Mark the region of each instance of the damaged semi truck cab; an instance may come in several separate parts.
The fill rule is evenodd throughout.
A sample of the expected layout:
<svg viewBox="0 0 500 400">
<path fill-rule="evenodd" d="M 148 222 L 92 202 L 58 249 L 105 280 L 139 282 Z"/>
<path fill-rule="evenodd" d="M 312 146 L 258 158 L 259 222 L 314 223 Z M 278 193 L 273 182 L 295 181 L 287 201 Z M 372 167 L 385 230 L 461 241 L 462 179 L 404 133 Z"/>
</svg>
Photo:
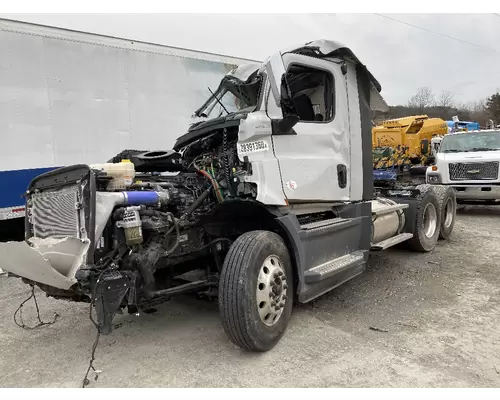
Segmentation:
<svg viewBox="0 0 500 400">
<path fill-rule="evenodd" d="M 99 330 L 109 334 L 114 315 L 124 307 L 131 313 L 185 292 L 217 297 L 224 329 L 234 343 L 253 352 L 270 350 L 285 332 L 294 302 L 308 302 L 363 272 L 370 251 L 382 250 L 405 241 L 412 250 L 431 252 L 441 234 L 441 202 L 449 193 L 436 194 L 437 186 L 379 189 L 373 188 L 372 167 L 371 108 L 385 108 L 379 83 L 349 49 L 335 42 L 320 40 L 278 52 L 263 63 L 238 66 L 221 81 L 219 88 L 194 114 L 201 119 L 179 138 L 172 151 L 125 151 L 108 161 L 115 164 L 127 159 L 134 165 L 134 178 L 116 185 L 116 178 L 101 166 L 77 165 L 55 170 L 33 179 L 27 192 L 26 242 L 1 244 L 7 271 L 44 290 L 50 296 L 88 302 L 95 308 Z"/>
</svg>

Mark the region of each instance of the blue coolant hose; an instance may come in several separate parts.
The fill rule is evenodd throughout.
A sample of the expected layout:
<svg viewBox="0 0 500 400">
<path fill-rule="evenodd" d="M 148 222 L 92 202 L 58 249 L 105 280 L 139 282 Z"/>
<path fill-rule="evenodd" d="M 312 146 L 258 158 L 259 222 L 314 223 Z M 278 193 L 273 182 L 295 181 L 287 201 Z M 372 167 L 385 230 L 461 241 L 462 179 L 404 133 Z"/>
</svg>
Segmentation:
<svg viewBox="0 0 500 400">
<path fill-rule="evenodd" d="M 158 203 L 162 197 L 158 192 L 154 191 L 126 191 L 122 192 L 126 205 L 154 205 Z"/>
</svg>

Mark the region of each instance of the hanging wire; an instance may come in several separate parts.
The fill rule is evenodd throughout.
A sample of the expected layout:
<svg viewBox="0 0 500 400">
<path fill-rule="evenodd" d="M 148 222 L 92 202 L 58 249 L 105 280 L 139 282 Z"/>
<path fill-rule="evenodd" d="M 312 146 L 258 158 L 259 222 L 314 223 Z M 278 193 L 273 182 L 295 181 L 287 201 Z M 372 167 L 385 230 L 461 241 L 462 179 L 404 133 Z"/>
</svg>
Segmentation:
<svg viewBox="0 0 500 400">
<path fill-rule="evenodd" d="M 91 357 L 89 361 L 89 365 L 85 375 L 82 382 L 82 388 L 85 388 L 90 382 L 88 376 L 91 370 L 95 373 L 94 380 L 97 381 L 100 371 L 96 370 L 93 364 L 95 360 L 95 355 L 96 351 L 99 341 L 101 332 L 99 326 L 98 321 L 94 320 L 92 314 L 92 310 L 95 306 L 95 302 L 97 294 L 97 288 L 100 282 L 102 275 L 107 271 L 115 265 L 111 262 L 112 263 L 101 271 L 93 288 L 92 294 L 89 307 L 89 318 L 92 323 L 95 327 L 97 332 L 95 341 L 92 347 Z"/>
<path fill-rule="evenodd" d="M 13 319 L 16 325 L 23 329 L 28 330 L 32 330 L 45 325 L 51 325 L 55 323 L 59 317 L 59 313 L 54 313 L 54 320 L 47 322 L 42 321 L 41 319 L 39 307 L 35 293 L 35 288 L 33 284 L 31 284 L 31 291 L 30 295 L 27 299 L 23 301 L 14 313 Z M 37 314 L 38 323 L 33 326 L 29 326 L 25 324 L 23 319 L 22 312 L 24 305 L 33 298 Z"/>
<path fill-rule="evenodd" d="M 97 328 L 97 333 L 96 338 L 92 347 L 91 357 L 88 368 L 82 382 L 82 388 L 84 388 L 91 383 L 90 382 L 88 378 L 91 368 L 94 373 L 94 380 L 97 381 L 99 376 L 100 371 L 95 369 L 94 365 L 93 367 L 93 363 L 95 360 L 95 355 L 97 347 L 99 342 L 100 336 L 100 330 L 101 329 Z"/>
</svg>

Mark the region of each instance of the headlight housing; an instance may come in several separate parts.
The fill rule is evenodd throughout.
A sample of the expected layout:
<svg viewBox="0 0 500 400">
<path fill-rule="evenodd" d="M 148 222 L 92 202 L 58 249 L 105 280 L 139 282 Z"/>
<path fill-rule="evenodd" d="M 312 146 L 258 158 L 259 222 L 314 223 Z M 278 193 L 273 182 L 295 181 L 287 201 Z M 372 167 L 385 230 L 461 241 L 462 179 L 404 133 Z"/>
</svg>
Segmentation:
<svg viewBox="0 0 500 400">
<path fill-rule="evenodd" d="M 442 183 L 441 182 L 441 175 L 439 174 L 428 174 L 427 177 L 427 183 L 432 184 Z"/>
</svg>

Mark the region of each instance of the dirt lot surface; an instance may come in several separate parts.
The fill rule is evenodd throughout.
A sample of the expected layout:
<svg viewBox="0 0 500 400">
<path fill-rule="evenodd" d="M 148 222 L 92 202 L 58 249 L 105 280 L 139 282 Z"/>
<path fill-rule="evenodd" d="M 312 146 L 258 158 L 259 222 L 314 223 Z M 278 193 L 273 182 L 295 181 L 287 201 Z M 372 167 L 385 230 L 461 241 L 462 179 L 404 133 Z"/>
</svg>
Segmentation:
<svg viewBox="0 0 500 400">
<path fill-rule="evenodd" d="M 158 307 L 157 313 L 139 316 L 120 315 L 113 322 L 119 326 L 111 335 L 102 337 L 96 355 L 96 368 L 102 371 L 97 382 L 92 381 L 90 387 L 444 387 L 500 387 L 500 208 L 467 208 L 460 210 L 452 239 L 439 245 L 433 253 L 419 254 L 390 250 L 373 256 L 365 273 L 310 304 L 297 307 L 285 336 L 275 349 L 265 354 L 248 354 L 231 344 L 226 337 L 220 323 L 216 304 L 189 298 L 175 300 Z M 15 279 L 0 277 L 0 387 L 79 387 L 87 366 L 96 331 L 88 320 L 88 306 L 39 297 L 42 319 L 49 320 L 55 311 L 61 316 L 55 324 L 30 331 L 19 329 L 12 320 L 15 309 L 28 295 L 30 289 Z M 28 321 L 33 323 L 35 315 L 30 307 L 25 312 Z"/>
</svg>

